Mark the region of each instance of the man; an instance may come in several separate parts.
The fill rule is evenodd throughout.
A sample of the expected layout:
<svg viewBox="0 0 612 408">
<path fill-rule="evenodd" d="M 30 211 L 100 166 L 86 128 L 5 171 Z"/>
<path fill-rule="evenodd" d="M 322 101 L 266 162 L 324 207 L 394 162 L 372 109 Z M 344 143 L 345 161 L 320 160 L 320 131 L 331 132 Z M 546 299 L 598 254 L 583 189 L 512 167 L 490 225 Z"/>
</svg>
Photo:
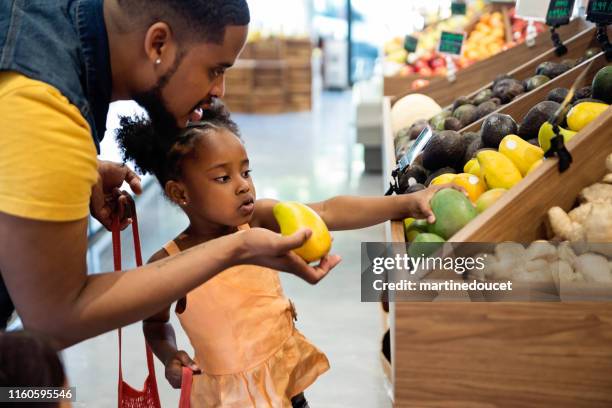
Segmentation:
<svg viewBox="0 0 612 408">
<path fill-rule="evenodd" d="M 152 119 L 165 126 L 183 126 L 190 120 L 198 120 L 207 104 L 224 93 L 224 73 L 234 62 L 244 45 L 249 21 L 249 11 L 245 0 L 58 0 L 51 2 L 4 0 L 0 5 L 0 270 L 8 292 L 26 328 L 45 333 L 63 347 L 149 316 L 229 266 L 240 263 L 253 263 L 290 271 L 314 284 L 340 261 L 336 256 L 327 257 L 316 267 L 309 266 L 289 250 L 300 246 L 309 236 L 308 230 L 284 238 L 270 232 L 256 229 L 210 242 L 173 258 L 123 273 L 110 273 L 86 276 L 86 234 L 89 211 L 108 228 L 112 213 L 121 213 L 126 201 L 117 188 L 126 180 L 134 192 L 140 193 L 140 181 L 132 171 L 117 164 L 97 161 L 96 150 L 104 133 L 108 104 L 113 100 L 134 99 L 147 109 Z M 11 312 L 9 299 L 4 295 L 4 312 Z"/>
</svg>

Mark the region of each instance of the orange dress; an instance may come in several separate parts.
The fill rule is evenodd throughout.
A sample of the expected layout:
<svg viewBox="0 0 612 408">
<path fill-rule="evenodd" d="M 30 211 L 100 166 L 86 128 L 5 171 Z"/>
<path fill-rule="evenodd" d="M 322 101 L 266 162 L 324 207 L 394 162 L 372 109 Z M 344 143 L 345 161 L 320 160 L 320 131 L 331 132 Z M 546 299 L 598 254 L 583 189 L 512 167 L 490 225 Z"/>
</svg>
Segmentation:
<svg viewBox="0 0 612 408">
<path fill-rule="evenodd" d="M 277 271 L 253 265 L 240 265 L 226 270 L 186 295 L 186 309 L 177 315 L 194 349 L 194 359 L 202 370 L 202 374 L 193 376 L 191 399 L 191 407 L 236 407 L 291 407 L 291 398 L 301 393 L 330 367 L 326 356 L 311 343 L 294 327 L 293 318 L 295 313 L 291 302 L 284 296 Z M 171 255 L 177 254 L 180 250 L 173 240 L 163 247 Z"/>
</svg>

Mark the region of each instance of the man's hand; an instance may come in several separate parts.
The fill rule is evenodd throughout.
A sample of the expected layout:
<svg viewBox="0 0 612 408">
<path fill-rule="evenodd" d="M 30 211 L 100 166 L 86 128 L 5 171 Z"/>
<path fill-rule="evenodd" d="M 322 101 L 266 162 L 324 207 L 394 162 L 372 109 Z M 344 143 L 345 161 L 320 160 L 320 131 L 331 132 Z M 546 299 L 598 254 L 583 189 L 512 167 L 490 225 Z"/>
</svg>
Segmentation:
<svg viewBox="0 0 612 408">
<path fill-rule="evenodd" d="M 309 229 L 303 229 L 290 236 L 284 236 L 263 228 L 255 228 L 239 232 L 244 239 L 238 256 L 238 263 L 254 264 L 292 273 L 313 284 L 319 281 L 342 260 L 338 255 L 327 255 L 320 260 L 318 265 L 311 266 L 291 250 L 301 247 L 313 233 Z"/>
<path fill-rule="evenodd" d="M 124 164 L 98 160 L 98 169 L 99 175 L 98 182 L 93 186 L 90 204 L 90 214 L 109 230 L 111 229 L 113 215 L 119 215 L 121 229 L 125 228 L 131 223 L 130 212 L 126 212 L 126 208 L 131 201 L 131 197 L 127 192 L 119 190 L 124 182 L 128 183 L 132 191 L 136 194 L 142 194 L 142 188 L 139 176 Z"/>
<path fill-rule="evenodd" d="M 165 362 L 165 374 L 166 378 L 172 387 L 176 389 L 180 389 L 182 384 L 182 371 L 183 367 L 187 367 L 192 370 L 196 374 L 202 373 L 195 361 L 191 359 L 185 351 L 177 351 L 169 360 Z"/>
</svg>

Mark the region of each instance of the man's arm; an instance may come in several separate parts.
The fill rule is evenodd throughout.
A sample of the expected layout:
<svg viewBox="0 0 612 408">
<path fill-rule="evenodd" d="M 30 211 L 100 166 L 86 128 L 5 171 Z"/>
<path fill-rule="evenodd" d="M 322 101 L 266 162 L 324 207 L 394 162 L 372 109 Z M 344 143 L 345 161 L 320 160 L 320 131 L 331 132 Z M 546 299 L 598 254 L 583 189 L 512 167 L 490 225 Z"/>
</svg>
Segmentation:
<svg viewBox="0 0 612 408">
<path fill-rule="evenodd" d="M 313 283 L 319 280 L 340 261 L 337 257 L 329 257 L 313 268 L 289 251 L 302 245 L 310 235 L 309 231 L 302 231 L 290 237 L 281 237 L 269 231 L 257 229 L 234 234 L 204 243 L 167 259 L 125 272 L 104 273 L 88 276 L 86 272 L 86 259 L 87 241 L 86 237 L 87 219 L 68 222 L 51 222 L 30 220 L 0 213 L 0 271 L 19 314 L 26 328 L 48 334 L 63 348 L 99 334 L 143 319 L 154 314 L 226 268 L 239 263 L 252 263 L 292 272 Z"/>
</svg>

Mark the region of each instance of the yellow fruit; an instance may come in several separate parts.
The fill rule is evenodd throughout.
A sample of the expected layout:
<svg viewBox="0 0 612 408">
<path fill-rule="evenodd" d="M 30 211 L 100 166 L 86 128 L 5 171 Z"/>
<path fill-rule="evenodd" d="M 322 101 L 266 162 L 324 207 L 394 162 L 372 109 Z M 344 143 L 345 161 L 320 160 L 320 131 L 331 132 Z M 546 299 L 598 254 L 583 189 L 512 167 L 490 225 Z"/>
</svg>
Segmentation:
<svg viewBox="0 0 612 408">
<path fill-rule="evenodd" d="M 498 200 L 507 190 L 500 188 L 489 190 L 480 196 L 476 203 L 476 208 L 479 214 L 488 208 Z"/>
<path fill-rule="evenodd" d="M 303 228 L 309 228 L 312 232 L 311 237 L 299 248 L 293 251 L 301 257 L 307 262 L 312 262 L 320 259 L 328 253 L 331 247 L 331 236 L 326 225 L 319 215 L 311 208 L 303 204 L 296 202 L 279 202 L 273 208 L 273 213 L 280 227 L 281 235 L 291 235 Z"/>
<path fill-rule="evenodd" d="M 510 134 L 504 137 L 500 143 L 499 148 L 499 152 L 509 158 L 519 170 L 522 176 L 526 175 L 531 166 L 537 161 L 542 159 L 544 154 L 543 150 L 541 148 L 537 147 L 515 135 Z"/>
<path fill-rule="evenodd" d="M 481 176 L 480 166 L 477 159 L 475 158 L 474 158 L 465 163 L 463 170 L 466 173 L 472 174 L 476 176 L 481 177 L 482 175 Z"/>
<path fill-rule="evenodd" d="M 462 173 L 457 175 L 453 178 L 452 183 L 462 187 L 466 190 L 471 201 L 475 203 L 480 196 L 487 190 L 486 184 L 479 177 L 472 174 Z"/>
<path fill-rule="evenodd" d="M 497 151 L 489 150 L 483 150 L 477 153 L 477 156 L 483 177 L 488 187 L 492 189 L 495 188 L 502 188 L 509 189 L 520 181 L 521 181 L 522 177 L 520 172 L 510 159 Z"/>
<path fill-rule="evenodd" d="M 457 174 L 449 173 L 445 173 L 436 177 L 431 181 L 430 185 L 434 185 L 450 183 L 456 175 Z"/>
<path fill-rule="evenodd" d="M 535 162 L 534 162 L 527 172 L 527 174 L 530 174 L 532 172 L 543 163 L 543 159 L 541 159 Z"/>
<path fill-rule="evenodd" d="M 551 140 L 554 136 L 552 125 L 548 122 L 544 122 L 541 126 L 538 133 L 538 142 L 543 151 L 545 152 L 549 150 L 551 145 Z M 577 133 L 577 132 L 569 130 L 559 127 L 561 135 L 562 135 L 565 143 L 572 139 Z"/>
<path fill-rule="evenodd" d="M 609 105 L 603 103 L 591 102 L 583 102 L 574 106 L 567 114 L 567 122 L 570 129 L 574 131 L 579 131 L 596 118 L 607 109 Z"/>
</svg>

